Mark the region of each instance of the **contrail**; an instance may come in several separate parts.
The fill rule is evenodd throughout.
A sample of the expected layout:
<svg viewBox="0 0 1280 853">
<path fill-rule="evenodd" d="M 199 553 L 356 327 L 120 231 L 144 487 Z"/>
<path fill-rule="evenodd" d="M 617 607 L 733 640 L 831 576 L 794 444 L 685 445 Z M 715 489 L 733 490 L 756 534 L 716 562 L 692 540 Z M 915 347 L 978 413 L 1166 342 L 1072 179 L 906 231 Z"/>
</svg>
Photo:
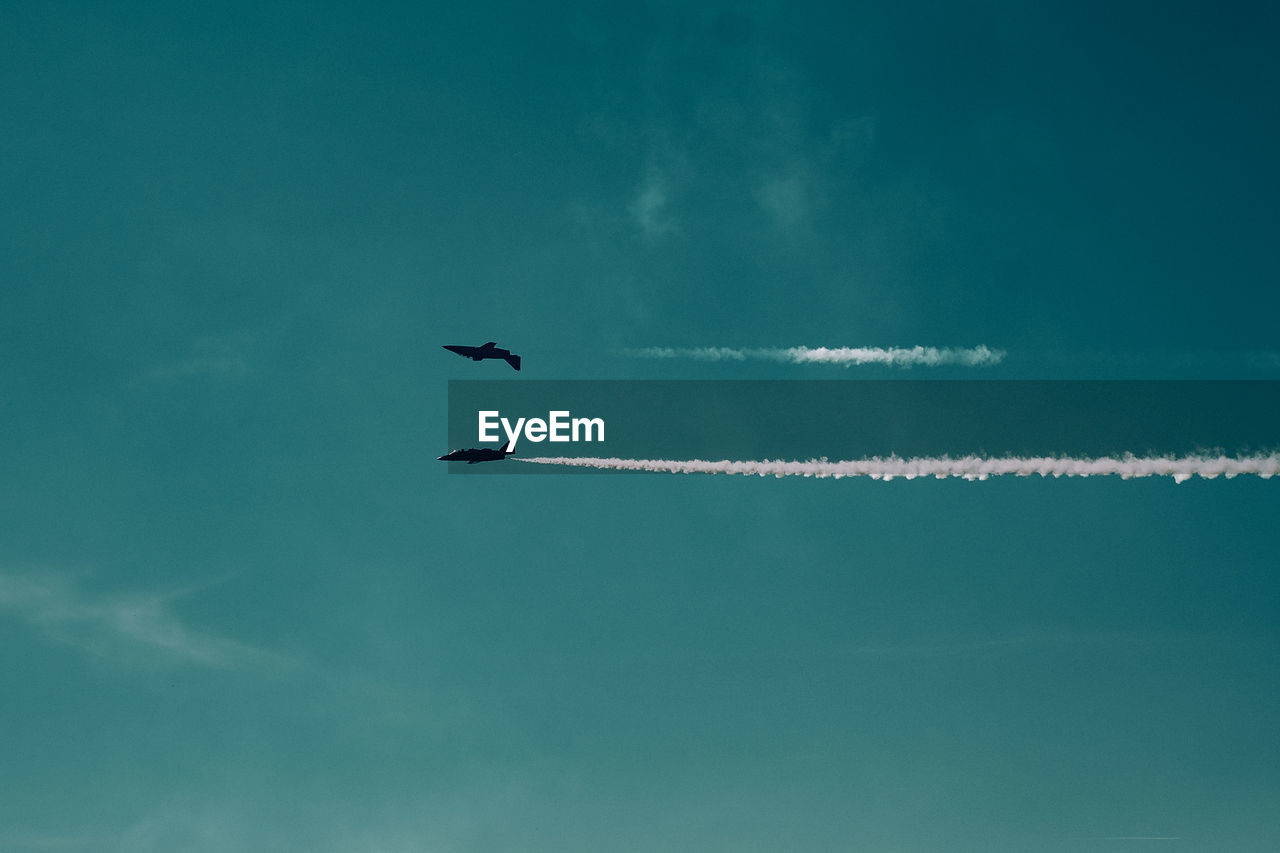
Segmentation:
<svg viewBox="0 0 1280 853">
<path fill-rule="evenodd" d="M 1083 477 L 1115 475 L 1125 479 L 1159 476 L 1171 477 L 1179 484 L 1195 476 L 1207 479 L 1253 474 L 1266 479 L 1280 474 L 1280 451 L 1267 454 L 1233 457 L 1204 455 L 1141 457 L 1128 454 L 1118 457 L 1077 458 L 1069 457 L 1016 457 L 950 456 L 903 458 L 896 455 L 830 462 L 826 458 L 803 461 L 765 460 L 732 461 L 636 459 L 585 457 L 538 457 L 515 459 L 522 462 L 606 469 L 680 473 L 732 474 L 782 477 L 795 476 L 822 478 L 867 477 L 880 480 L 955 477 L 973 481 L 1001 475 L 1056 477 Z"/>
<path fill-rule="evenodd" d="M 966 366 L 987 366 L 998 364 L 1006 355 L 1005 351 L 981 345 L 972 348 L 904 347 L 883 348 L 873 347 L 829 347 L 749 348 L 701 347 L 693 348 L 647 347 L 620 350 L 621 354 L 630 357 L 656 359 L 689 359 L 705 361 L 730 361 L 763 360 L 788 363 L 825 363 L 845 366 L 879 364 L 898 367 L 955 365 Z"/>
</svg>

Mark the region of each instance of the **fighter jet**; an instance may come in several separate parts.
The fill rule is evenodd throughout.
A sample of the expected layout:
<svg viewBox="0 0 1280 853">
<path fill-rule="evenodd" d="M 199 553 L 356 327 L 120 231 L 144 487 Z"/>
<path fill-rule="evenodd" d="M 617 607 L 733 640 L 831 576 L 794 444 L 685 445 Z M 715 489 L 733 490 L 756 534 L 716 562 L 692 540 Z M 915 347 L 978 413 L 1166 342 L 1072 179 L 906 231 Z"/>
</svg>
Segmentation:
<svg viewBox="0 0 1280 853">
<path fill-rule="evenodd" d="M 495 342 L 487 342 L 483 346 L 477 347 L 458 345 L 443 345 L 445 349 L 476 361 L 498 358 L 505 360 L 511 367 L 518 371 L 520 370 L 521 360 L 520 356 L 512 354 L 509 350 L 498 348 Z"/>
<path fill-rule="evenodd" d="M 500 461 L 510 454 L 509 447 L 509 441 L 496 450 L 488 448 L 454 450 L 443 456 L 437 457 L 438 461 L 465 461 L 469 464 L 475 464 L 479 462 L 494 461 Z"/>
</svg>

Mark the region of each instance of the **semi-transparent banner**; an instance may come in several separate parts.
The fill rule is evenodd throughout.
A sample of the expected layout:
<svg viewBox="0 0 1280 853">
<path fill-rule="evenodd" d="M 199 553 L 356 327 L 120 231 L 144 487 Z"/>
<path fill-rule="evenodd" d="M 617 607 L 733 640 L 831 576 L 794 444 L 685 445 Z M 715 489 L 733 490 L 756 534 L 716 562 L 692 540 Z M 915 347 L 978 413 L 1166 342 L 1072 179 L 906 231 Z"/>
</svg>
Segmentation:
<svg viewBox="0 0 1280 853">
<path fill-rule="evenodd" d="M 851 460 L 892 457 L 911 458 L 1181 457 L 1199 455 L 1255 456 L 1280 450 L 1280 381 L 1004 381 L 1000 380 L 774 381 L 459 381 L 448 382 L 448 436 L 438 450 L 504 450 L 481 463 L 447 462 L 451 473 L 589 473 L 618 467 L 553 464 L 546 459 L 579 458 L 627 460 Z M 538 459 L 541 464 L 511 464 Z"/>
</svg>

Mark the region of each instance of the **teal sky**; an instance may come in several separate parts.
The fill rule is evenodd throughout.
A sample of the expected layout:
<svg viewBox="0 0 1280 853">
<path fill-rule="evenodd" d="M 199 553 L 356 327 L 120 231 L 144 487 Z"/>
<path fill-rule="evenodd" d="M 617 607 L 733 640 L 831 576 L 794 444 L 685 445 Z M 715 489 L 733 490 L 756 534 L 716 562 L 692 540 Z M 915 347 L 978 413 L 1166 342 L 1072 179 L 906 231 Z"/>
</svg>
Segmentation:
<svg viewBox="0 0 1280 853">
<path fill-rule="evenodd" d="M 0 33 L 0 850 L 20 851 L 904 851 L 1277 850 L 1280 842 L 1280 591 L 1276 480 L 829 481 L 683 476 L 449 477 L 443 469 L 448 379 L 797 378 L 1280 378 L 1275 200 L 1280 194 L 1280 19 L 1266 4 L 909 3 L 342 5 L 338 4 L 8 3 Z M 917 346 L 1005 349 L 998 367 L 916 369 L 627 359 L 629 347 Z M 438 345 L 493 340 L 523 355 L 524 371 L 460 360 Z"/>
</svg>

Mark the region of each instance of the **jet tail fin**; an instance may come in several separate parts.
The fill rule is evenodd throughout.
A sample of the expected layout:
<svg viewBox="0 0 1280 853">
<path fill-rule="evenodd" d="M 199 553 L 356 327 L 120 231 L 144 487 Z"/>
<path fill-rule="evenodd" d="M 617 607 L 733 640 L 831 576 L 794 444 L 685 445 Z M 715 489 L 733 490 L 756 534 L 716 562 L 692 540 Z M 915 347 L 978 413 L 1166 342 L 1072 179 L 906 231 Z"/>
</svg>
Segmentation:
<svg viewBox="0 0 1280 853">
<path fill-rule="evenodd" d="M 504 360 L 518 372 L 521 368 L 521 360 L 520 356 L 512 354 L 504 357 Z"/>
<path fill-rule="evenodd" d="M 511 453 L 510 449 L 510 441 L 508 440 L 497 450 L 502 453 L 507 454 Z"/>
</svg>

